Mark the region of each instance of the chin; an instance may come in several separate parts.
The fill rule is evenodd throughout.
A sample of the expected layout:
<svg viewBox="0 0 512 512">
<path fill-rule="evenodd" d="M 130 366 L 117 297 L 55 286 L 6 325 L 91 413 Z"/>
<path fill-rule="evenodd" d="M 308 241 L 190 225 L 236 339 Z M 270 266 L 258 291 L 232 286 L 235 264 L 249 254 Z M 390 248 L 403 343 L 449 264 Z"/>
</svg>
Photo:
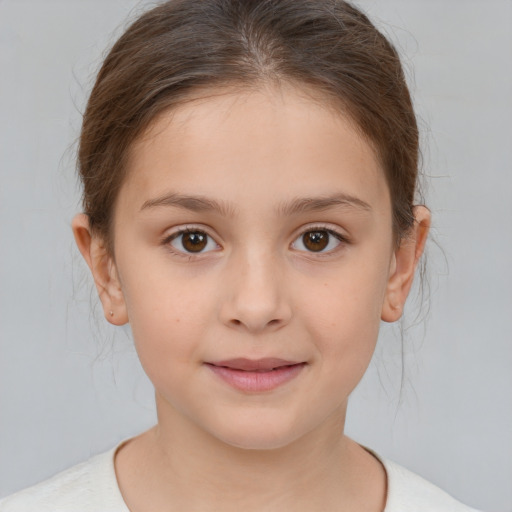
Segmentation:
<svg viewBox="0 0 512 512">
<path fill-rule="evenodd" d="M 278 437 L 262 436 L 257 437 L 255 436 L 238 436 L 234 438 L 231 437 L 222 439 L 219 439 L 225 443 L 235 448 L 244 450 L 263 451 L 268 451 L 281 449 L 291 444 L 296 439 L 291 439 L 286 437 L 276 436 Z"/>
<path fill-rule="evenodd" d="M 224 443 L 233 447 L 245 450 L 276 450 L 290 445 L 305 433 L 297 432 L 297 427 L 290 424 L 261 420 L 248 423 L 244 422 L 233 422 L 227 427 L 212 434 Z"/>
</svg>

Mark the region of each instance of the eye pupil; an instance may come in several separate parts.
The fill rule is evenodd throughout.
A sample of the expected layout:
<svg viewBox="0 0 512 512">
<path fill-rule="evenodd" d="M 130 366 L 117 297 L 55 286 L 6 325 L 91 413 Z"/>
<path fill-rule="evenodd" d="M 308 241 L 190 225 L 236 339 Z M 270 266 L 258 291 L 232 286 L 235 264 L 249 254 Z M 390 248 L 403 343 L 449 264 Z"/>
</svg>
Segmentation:
<svg viewBox="0 0 512 512">
<path fill-rule="evenodd" d="M 326 248 L 329 242 L 329 234 L 325 231 L 313 231 L 303 234 L 303 240 L 304 246 L 308 249 L 315 252 L 321 251 Z"/>
<path fill-rule="evenodd" d="M 183 247 L 189 252 L 200 252 L 206 247 L 207 243 L 207 235 L 203 233 L 199 232 L 190 232 L 188 233 L 184 233 L 182 241 Z"/>
</svg>

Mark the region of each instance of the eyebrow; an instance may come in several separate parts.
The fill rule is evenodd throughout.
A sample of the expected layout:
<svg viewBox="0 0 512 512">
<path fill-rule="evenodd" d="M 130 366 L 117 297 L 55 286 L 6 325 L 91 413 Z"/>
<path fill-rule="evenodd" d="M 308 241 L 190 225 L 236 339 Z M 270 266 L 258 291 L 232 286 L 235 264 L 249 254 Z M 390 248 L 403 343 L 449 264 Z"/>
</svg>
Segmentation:
<svg viewBox="0 0 512 512">
<path fill-rule="evenodd" d="M 194 196 L 175 193 L 171 193 L 154 199 L 147 200 L 141 207 L 141 211 L 146 209 L 163 206 L 172 207 L 176 207 L 196 212 L 215 211 L 224 216 L 234 216 L 235 208 L 227 202 L 222 202 L 201 196 Z"/>
<path fill-rule="evenodd" d="M 280 205 L 277 210 L 281 216 L 290 216 L 295 214 L 324 211 L 333 208 L 350 208 L 362 211 L 370 212 L 372 209 L 370 205 L 364 201 L 354 196 L 343 193 L 338 193 L 329 196 L 297 198 Z M 233 205 L 224 201 L 219 201 L 201 196 L 186 195 L 175 193 L 171 193 L 156 198 L 145 201 L 141 208 L 141 211 L 147 209 L 158 207 L 176 207 L 195 212 L 217 212 L 226 217 L 235 215 L 237 208 Z"/>
<path fill-rule="evenodd" d="M 337 193 L 329 196 L 305 198 L 298 198 L 284 204 L 279 209 L 279 213 L 284 216 L 302 213 L 324 211 L 333 208 L 352 208 L 357 210 L 370 212 L 372 209 L 370 205 L 364 201 L 354 196 L 343 193 Z"/>
</svg>

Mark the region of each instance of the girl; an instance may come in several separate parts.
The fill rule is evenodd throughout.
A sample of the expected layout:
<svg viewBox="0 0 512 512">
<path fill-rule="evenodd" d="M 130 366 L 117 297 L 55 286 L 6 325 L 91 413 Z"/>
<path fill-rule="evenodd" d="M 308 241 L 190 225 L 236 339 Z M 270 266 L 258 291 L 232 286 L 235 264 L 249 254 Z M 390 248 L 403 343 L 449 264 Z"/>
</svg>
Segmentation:
<svg viewBox="0 0 512 512">
<path fill-rule="evenodd" d="M 76 242 L 93 275 L 106 319 L 118 327 L 129 323 L 140 360 L 155 389 L 158 423 L 154 428 L 50 480 L 0 502 L 0 511 L 144 511 L 277 510 L 378 512 L 471 510 L 424 480 L 352 441 L 343 433 L 348 398 L 369 365 L 381 323 L 399 320 L 428 234 L 431 214 L 415 202 L 418 160 L 418 132 L 410 98 L 396 51 L 359 10 L 342 0 L 175 0 L 161 4 L 138 19 L 115 44 L 100 70 L 84 116 L 77 163 L 84 188 L 84 211 L 72 221 Z"/>
</svg>

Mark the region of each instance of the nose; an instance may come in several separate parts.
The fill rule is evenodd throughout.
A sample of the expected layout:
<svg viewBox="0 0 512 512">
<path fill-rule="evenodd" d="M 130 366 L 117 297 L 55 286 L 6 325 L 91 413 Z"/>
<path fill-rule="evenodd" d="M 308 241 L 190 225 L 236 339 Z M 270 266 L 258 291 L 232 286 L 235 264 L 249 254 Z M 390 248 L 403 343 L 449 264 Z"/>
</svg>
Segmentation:
<svg viewBox="0 0 512 512">
<path fill-rule="evenodd" d="M 223 284 L 223 294 L 220 310 L 221 321 L 230 327 L 256 334 L 266 331 L 274 331 L 280 329 L 289 322 L 292 316 L 291 306 L 287 296 L 284 273 L 274 258 L 252 252 L 229 263 L 229 268 Z"/>
</svg>

